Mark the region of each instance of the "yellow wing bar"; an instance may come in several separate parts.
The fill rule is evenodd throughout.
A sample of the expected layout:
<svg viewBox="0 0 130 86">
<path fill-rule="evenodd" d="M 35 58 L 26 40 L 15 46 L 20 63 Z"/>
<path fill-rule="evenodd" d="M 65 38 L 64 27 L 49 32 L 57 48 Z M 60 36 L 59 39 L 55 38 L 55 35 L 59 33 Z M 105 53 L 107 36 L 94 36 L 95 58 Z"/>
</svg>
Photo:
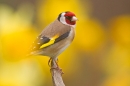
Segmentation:
<svg viewBox="0 0 130 86">
<path fill-rule="evenodd" d="M 59 34 L 58 34 L 54 36 L 50 39 L 50 41 L 42 45 L 41 45 L 40 49 L 43 48 L 44 48 L 53 44 L 54 44 L 56 38 L 57 39 L 59 36 Z"/>
</svg>

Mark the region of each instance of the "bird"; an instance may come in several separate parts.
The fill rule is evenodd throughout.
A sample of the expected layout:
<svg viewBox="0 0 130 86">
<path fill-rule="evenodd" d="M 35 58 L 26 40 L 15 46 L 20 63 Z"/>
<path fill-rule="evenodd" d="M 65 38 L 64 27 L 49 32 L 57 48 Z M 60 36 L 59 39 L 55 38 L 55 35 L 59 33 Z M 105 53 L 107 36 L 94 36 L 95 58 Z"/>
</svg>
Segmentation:
<svg viewBox="0 0 130 86">
<path fill-rule="evenodd" d="M 32 45 L 30 54 L 33 55 L 41 55 L 50 57 L 50 61 L 49 59 L 48 63 L 52 60 L 56 62 L 57 62 L 58 56 L 70 45 L 73 40 L 75 36 L 75 32 L 76 22 L 78 19 L 74 13 L 69 11 L 65 11 L 65 12 L 60 13 L 57 18 L 56 20 L 55 20 L 43 29 L 43 30 L 33 43 Z M 59 68 L 58 64 L 57 65 Z"/>
</svg>

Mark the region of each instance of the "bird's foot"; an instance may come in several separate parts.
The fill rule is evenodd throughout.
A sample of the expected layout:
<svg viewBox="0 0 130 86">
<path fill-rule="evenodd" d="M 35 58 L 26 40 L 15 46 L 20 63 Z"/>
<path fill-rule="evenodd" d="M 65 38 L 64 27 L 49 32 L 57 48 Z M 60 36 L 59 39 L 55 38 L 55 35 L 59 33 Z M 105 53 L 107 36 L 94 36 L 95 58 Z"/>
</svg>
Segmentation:
<svg viewBox="0 0 130 86">
<path fill-rule="evenodd" d="M 49 65 L 51 69 L 49 70 L 53 70 L 53 69 L 57 70 L 62 74 L 64 74 L 62 70 L 59 66 L 57 62 L 58 62 L 58 58 L 57 60 L 55 60 L 51 58 L 50 58 L 48 62 L 48 66 Z"/>
</svg>

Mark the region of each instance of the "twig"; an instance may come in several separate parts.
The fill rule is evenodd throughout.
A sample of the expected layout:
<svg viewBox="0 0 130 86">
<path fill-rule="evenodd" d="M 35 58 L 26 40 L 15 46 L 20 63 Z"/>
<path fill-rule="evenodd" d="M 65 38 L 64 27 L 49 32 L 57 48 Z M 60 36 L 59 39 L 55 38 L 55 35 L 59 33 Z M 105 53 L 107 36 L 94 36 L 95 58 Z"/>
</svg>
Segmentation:
<svg viewBox="0 0 130 86">
<path fill-rule="evenodd" d="M 65 85 L 62 79 L 62 71 L 60 69 L 56 69 L 58 68 L 57 63 L 53 60 L 51 60 L 51 71 L 53 84 L 55 86 L 65 86 Z"/>
</svg>

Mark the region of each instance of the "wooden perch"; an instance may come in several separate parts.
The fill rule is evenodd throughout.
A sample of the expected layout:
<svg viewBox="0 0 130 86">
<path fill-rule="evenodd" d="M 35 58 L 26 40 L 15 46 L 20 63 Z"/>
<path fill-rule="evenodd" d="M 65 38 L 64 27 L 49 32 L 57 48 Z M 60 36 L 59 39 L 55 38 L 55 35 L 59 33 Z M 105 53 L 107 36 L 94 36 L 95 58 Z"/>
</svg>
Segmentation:
<svg viewBox="0 0 130 86">
<path fill-rule="evenodd" d="M 59 68 L 57 64 L 54 60 L 51 60 L 51 71 L 53 84 L 55 86 L 65 86 L 65 85 L 62 79 L 62 72 Z"/>
</svg>

